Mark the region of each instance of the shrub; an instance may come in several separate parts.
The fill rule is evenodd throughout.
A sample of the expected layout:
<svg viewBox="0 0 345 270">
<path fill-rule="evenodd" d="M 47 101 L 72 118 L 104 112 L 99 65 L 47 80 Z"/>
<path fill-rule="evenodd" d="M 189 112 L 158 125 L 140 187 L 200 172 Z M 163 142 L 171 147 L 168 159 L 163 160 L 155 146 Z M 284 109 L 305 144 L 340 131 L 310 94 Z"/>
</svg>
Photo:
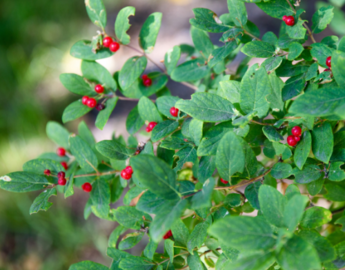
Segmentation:
<svg viewBox="0 0 345 270">
<path fill-rule="evenodd" d="M 99 110 L 95 125 L 100 129 L 104 127 L 119 100 L 133 100 L 139 103 L 127 116 L 126 127 L 130 135 L 126 143 L 122 136 L 96 143 L 92 134 L 84 122 L 79 123 L 78 134 L 70 134 L 60 123 L 48 122 L 46 135 L 59 146 L 57 153 L 46 153 L 24 164 L 22 172 L 13 172 L 1 177 L 0 188 L 14 192 L 44 191 L 33 201 L 30 212 L 34 213 L 51 208 L 50 197 L 61 191 L 66 198 L 73 195 L 75 187 L 91 193 L 84 212 L 86 220 L 92 212 L 95 216 L 119 223 L 110 236 L 107 254 L 113 259 L 110 270 L 189 269 L 195 270 L 208 268 L 239 270 L 283 269 L 296 270 L 338 269 L 345 266 L 344 247 L 345 172 L 343 168 L 345 160 L 345 68 L 345 40 L 331 35 L 317 42 L 314 35 L 322 32 L 333 19 L 333 6 L 323 6 L 312 16 L 311 30 L 301 17 L 305 10 L 295 8 L 293 1 L 284 0 L 252 1 L 269 16 L 282 21 L 279 37 L 271 32 L 265 33 L 260 40 L 260 30 L 248 19 L 244 0 L 228 0 L 229 12 L 220 16 L 205 8 L 193 9 L 195 17 L 190 20 L 194 46 L 184 44 L 174 47 L 165 54 L 163 69 L 158 63 L 159 72 L 145 73 L 149 54 L 154 48 L 161 23 L 162 13 L 153 13 L 147 18 L 139 34 L 140 51 L 130 46 L 130 36 L 126 33 L 130 26 L 128 17 L 135 14 L 135 7 L 127 7 L 121 10 L 116 18 L 114 35 L 105 33 L 106 14 L 102 0 L 88 0 L 85 6 L 90 19 L 103 31 L 90 41 L 82 40 L 72 46 L 71 55 L 82 60 L 82 76 L 74 74 L 62 74 L 60 78 L 65 88 L 81 97 L 66 108 L 61 119 L 65 123 L 76 119 L 95 108 Z M 95 60 L 112 56 L 122 45 L 135 49 L 139 55 L 129 59 L 113 76 Z M 169 78 L 195 90 L 191 100 L 184 100 L 172 95 L 166 85 Z M 139 243 L 146 233 L 150 238 L 140 257 L 124 252 Z M 247 56 L 233 74 L 228 74 L 227 66 L 241 50 Z M 85 269 L 110 269 L 93 262 L 85 261 L 70 266 L 70 270 Z M 144 126 L 151 138 L 144 143 L 139 143 L 134 135 Z M 210 41 L 208 33 L 220 33 L 223 46 L 217 47 Z M 110 206 L 124 194 L 123 205 L 115 209 Z M 253 58 L 266 58 L 262 63 L 248 66 L 249 60 Z M 158 244 L 164 240 L 164 254 L 156 253 Z M 318 206 L 320 198 L 328 202 L 327 208 Z M 282 193 L 277 190 L 277 183 L 281 183 Z M 158 99 L 149 99 L 154 93 Z M 311 45 L 303 45 L 309 40 Z"/>
</svg>

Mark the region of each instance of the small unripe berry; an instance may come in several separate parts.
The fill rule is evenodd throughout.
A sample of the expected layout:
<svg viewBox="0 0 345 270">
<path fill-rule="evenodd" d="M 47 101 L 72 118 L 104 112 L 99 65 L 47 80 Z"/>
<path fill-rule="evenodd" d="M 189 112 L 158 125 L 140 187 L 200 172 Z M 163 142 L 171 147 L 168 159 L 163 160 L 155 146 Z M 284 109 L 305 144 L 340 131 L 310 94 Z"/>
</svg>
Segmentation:
<svg viewBox="0 0 345 270">
<path fill-rule="evenodd" d="M 294 127 L 293 127 L 291 131 L 294 136 L 301 136 L 302 132 L 302 131 L 301 127 L 297 126 L 296 126 Z"/>
<path fill-rule="evenodd" d="M 115 52 L 119 50 L 120 46 L 121 45 L 117 42 L 112 42 L 111 44 L 110 42 L 109 49 L 111 52 Z"/>
<path fill-rule="evenodd" d="M 288 145 L 293 146 L 295 146 L 297 143 L 296 139 L 295 141 L 295 136 L 294 136 L 291 135 L 287 137 L 287 141 Z"/>
<path fill-rule="evenodd" d="M 329 57 L 328 56 L 326 60 L 326 64 L 330 69 L 331 67 L 331 56 L 330 56 Z"/>
<path fill-rule="evenodd" d="M 104 88 L 101 84 L 97 84 L 94 88 L 95 92 L 99 93 L 103 93 L 104 92 Z"/>
<path fill-rule="evenodd" d="M 63 169 L 68 170 L 68 164 L 67 163 L 63 161 L 64 162 L 59 163 L 65 168 Z"/>
<path fill-rule="evenodd" d="M 87 106 L 91 108 L 93 108 L 97 105 L 97 101 L 93 98 L 89 98 L 87 102 Z"/>
<path fill-rule="evenodd" d="M 58 171 L 57 177 L 60 178 L 64 178 L 65 176 L 65 172 L 61 171 L 59 173 Z"/>
<path fill-rule="evenodd" d="M 150 122 L 147 127 L 149 130 L 149 132 L 153 130 L 153 128 L 158 124 L 155 122 Z"/>
<path fill-rule="evenodd" d="M 170 110 L 170 114 L 175 117 L 179 116 L 178 115 L 179 109 L 175 108 L 176 107 L 171 107 Z"/>
<path fill-rule="evenodd" d="M 83 96 L 82 100 L 82 104 L 87 105 L 87 103 L 89 99 L 89 97 L 87 96 Z"/>
<path fill-rule="evenodd" d="M 65 156 L 66 152 L 67 151 L 63 148 L 61 147 L 57 149 L 57 155 L 60 156 Z"/>
<path fill-rule="evenodd" d="M 295 138 L 296 142 L 298 142 L 302 139 L 300 138 L 302 137 L 298 136 L 293 137 Z"/>
<path fill-rule="evenodd" d="M 147 87 L 151 86 L 152 84 L 152 80 L 149 78 L 147 78 L 143 80 L 143 85 Z"/>
<path fill-rule="evenodd" d="M 44 171 L 44 175 L 49 176 L 51 175 L 51 171 L 49 169 L 45 169 Z"/>
<path fill-rule="evenodd" d="M 82 187 L 83 191 L 87 192 L 91 192 L 92 190 L 92 185 L 89 183 L 87 182 L 83 184 Z"/>
<path fill-rule="evenodd" d="M 103 46 L 109 48 L 110 45 L 113 41 L 111 37 L 104 37 L 103 42 Z"/>
<path fill-rule="evenodd" d="M 97 103 L 96 109 L 99 111 L 101 111 L 105 109 L 105 105 L 101 103 L 99 103 L 98 105 Z"/>
<path fill-rule="evenodd" d="M 294 26 L 295 24 L 295 18 L 292 16 L 287 16 L 285 20 L 286 25 L 290 26 Z"/>
<path fill-rule="evenodd" d="M 170 230 L 167 232 L 166 233 L 163 237 L 164 240 L 169 239 L 172 235 L 172 231 Z"/>
<path fill-rule="evenodd" d="M 125 169 L 121 171 L 121 177 L 126 180 L 129 180 L 130 179 L 132 175 L 130 174 L 125 170 Z"/>
<path fill-rule="evenodd" d="M 220 181 L 224 184 L 228 184 L 229 182 L 221 178 L 220 177 Z"/>
<path fill-rule="evenodd" d="M 65 178 L 59 178 L 58 181 L 58 185 L 63 186 L 65 186 L 67 181 Z"/>
<path fill-rule="evenodd" d="M 133 174 L 133 168 L 131 166 L 127 166 L 124 170 L 129 174 Z"/>
</svg>

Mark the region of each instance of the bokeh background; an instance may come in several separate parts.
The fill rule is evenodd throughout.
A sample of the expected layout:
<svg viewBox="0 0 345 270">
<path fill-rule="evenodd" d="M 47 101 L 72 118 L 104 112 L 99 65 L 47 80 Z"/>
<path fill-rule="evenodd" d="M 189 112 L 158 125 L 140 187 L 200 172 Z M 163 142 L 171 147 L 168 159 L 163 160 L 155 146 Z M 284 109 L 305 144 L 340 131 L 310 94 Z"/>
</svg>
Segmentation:
<svg viewBox="0 0 345 270">
<path fill-rule="evenodd" d="M 63 87 L 59 80 L 59 74 L 67 72 L 80 74 L 80 60 L 71 58 L 69 50 L 73 43 L 81 39 L 89 39 L 96 34 L 97 29 L 89 20 L 82 0 L 70 0 L 66 1 L 54 0 L 0 0 L 0 175 L 13 171 L 21 170 L 22 164 L 46 151 L 54 151 L 56 147 L 45 135 L 45 126 L 48 120 L 61 121 L 62 110 L 76 98 Z M 74 196 L 65 200 L 61 195 L 51 199 L 55 205 L 47 212 L 42 212 L 29 216 L 29 208 L 36 194 L 14 194 L 0 190 L 0 270 L 65 270 L 72 263 L 83 260 L 93 260 L 108 265 L 111 261 L 106 256 L 107 239 L 116 224 L 91 217 L 86 223 L 83 217 L 83 209 L 89 195 L 77 190 Z M 165 52 L 174 46 L 183 43 L 192 44 L 189 31 L 189 19 L 193 17 L 192 8 L 203 7 L 211 9 L 219 15 L 228 12 L 226 0 L 104 0 L 107 9 L 108 19 L 107 33 L 113 35 L 113 27 L 118 11 L 123 7 L 129 5 L 136 7 L 136 16 L 130 19 L 132 26 L 129 32 L 132 38 L 131 45 L 138 48 L 137 37 L 141 26 L 149 14 L 156 11 L 163 12 L 162 25 L 152 57 L 157 63 L 163 59 Z M 95 113 L 91 112 L 83 118 L 92 130 L 98 140 L 109 138 L 113 132 L 127 136 L 125 125 L 126 114 L 136 105 L 130 102 L 119 102 L 104 130 L 100 131 L 94 127 Z M 247 4 L 249 19 L 259 26 L 261 33 L 272 31 L 278 34 L 280 21 L 268 17 L 253 4 Z M 332 34 L 340 36 L 345 34 L 344 0 L 332 0 L 331 3 L 336 6 L 334 19 L 330 28 L 315 37 L 320 41 L 324 36 Z M 122 48 L 112 57 L 99 62 L 112 72 L 119 70 L 125 61 L 136 53 L 126 48 Z M 308 12 L 303 17 L 310 21 L 315 9 L 328 1 L 301 0 L 300 6 Z M 168 86 L 174 94 L 187 99 L 192 94 L 192 90 L 170 81 Z M 80 119 L 68 124 L 67 128 L 75 132 Z M 230 67 L 235 69 L 243 55 L 239 54 Z M 218 45 L 219 35 L 210 35 L 213 42 Z M 155 70 L 155 66 L 149 64 L 148 69 Z"/>
</svg>

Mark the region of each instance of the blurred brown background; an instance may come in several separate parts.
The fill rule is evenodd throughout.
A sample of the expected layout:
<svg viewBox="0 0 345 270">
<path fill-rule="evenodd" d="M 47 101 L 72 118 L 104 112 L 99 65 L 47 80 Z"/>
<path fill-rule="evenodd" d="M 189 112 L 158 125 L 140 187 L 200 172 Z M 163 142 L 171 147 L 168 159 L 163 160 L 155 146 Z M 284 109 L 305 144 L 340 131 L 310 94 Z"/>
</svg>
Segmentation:
<svg viewBox="0 0 345 270">
<path fill-rule="evenodd" d="M 80 60 L 72 58 L 69 54 L 69 50 L 73 43 L 81 39 L 91 39 L 98 29 L 90 22 L 86 13 L 83 0 L 58 1 L 32 0 L 1 0 L 0 5 L 0 175 L 13 171 L 21 170 L 22 164 L 46 151 L 54 151 L 56 147 L 45 136 L 45 126 L 48 120 L 61 121 L 61 115 L 65 106 L 77 98 L 62 87 L 58 74 L 68 72 L 80 74 Z M 109 265 L 110 259 L 106 257 L 107 238 L 116 224 L 91 217 L 86 223 L 83 218 L 83 209 L 88 195 L 77 190 L 74 196 L 66 200 L 61 196 L 52 199 L 55 205 L 48 211 L 29 216 L 29 208 L 36 194 L 13 194 L 0 190 L 0 270 L 57 270 L 68 269 L 69 264 L 82 260 L 88 259 Z M 192 9 L 196 7 L 206 7 L 220 15 L 228 12 L 226 0 L 104 0 L 107 10 L 108 20 L 107 33 L 113 36 L 113 27 L 117 13 L 122 7 L 130 5 L 136 7 L 136 16 L 130 19 L 132 26 L 129 32 L 132 38 L 131 45 L 137 47 L 137 36 L 141 26 L 149 14 L 156 11 L 163 12 L 162 27 L 160 31 L 155 49 L 151 57 L 157 62 L 163 59 L 166 51 L 180 43 L 192 43 L 189 31 L 189 19 L 193 17 Z M 127 114 L 135 104 L 130 102 L 119 102 L 103 132 L 94 127 L 96 112 L 89 113 L 84 119 L 92 130 L 98 140 L 109 138 L 113 132 L 127 136 L 124 122 Z M 253 4 L 247 4 L 249 19 L 257 25 L 262 33 L 269 31 L 278 33 L 281 22 L 267 16 Z M 340 10 L 345 0 L 331 0 L 332 4 L 338 5 L 335 18 L 331 28 L 315 37 L 320 41 L 326 35 L 332 34 L 345 35 L 344 15 Z M 122 48 L 113 57 L 99 61 L 112 72 L 119 70 L 125 61 L 135 52 Z M 187 99 L 192 94 L 192 90 L 170 81 L 168 86 L 174 94 Z M 323 3 L 312 0 L 302 1 L 301 5 L 308 13 L 303 17 L 310 21 L 315 8 Z M 71 131 L 75 131 L 80 119 L 66 125 Z M 219 44 L 219 35 L 211 34 L 213 44 Z M 239 54 L 232 65 L 235 68 L 244 55 Z M 149 65 L 148 69 L 155 70 L 155 66 Z"/>
</svg>

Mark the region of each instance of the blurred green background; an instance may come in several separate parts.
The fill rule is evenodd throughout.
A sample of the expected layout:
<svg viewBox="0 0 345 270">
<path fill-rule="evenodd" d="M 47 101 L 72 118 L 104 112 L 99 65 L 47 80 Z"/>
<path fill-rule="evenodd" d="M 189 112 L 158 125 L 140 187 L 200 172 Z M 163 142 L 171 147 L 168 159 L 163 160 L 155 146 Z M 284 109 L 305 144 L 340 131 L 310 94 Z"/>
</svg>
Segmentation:
<svg viewBox="0 0 345 270">
<path fill-rule="evenodd" d="M 56 0 L 1 0 L 0 5 L 0 175 L 13 171 L 21 170 L 22 164 L 46 151 L 54 151 L 56 147 L 45 136 L 45 126 L 48 120 L 61 121 L 61 115 L 65 106 L 75 99 L 59 82 L 59 74 L 65 72 L 79 73 L 79 60 L 73 60 L 69 55 L 69 49 L 74 42 L 81 39 L 89 39 L 96 34 L 97 28 L 91 24 L 86 13 L 83 0 L 60 1 Z M 86 194 L 77 190 L 74 196 L 66 200 L 61 196 L 52 199 L 55 205 L 48 211 L 29 216 L 29 208 L 36 194 L 16 194 L 0 191 L 0 270 L 38 270 L 43 269 L 56 270 L 67 269 L 70 264 L 82 260 L 93 260 L 107 265 L 110 261 L 105 255 L 108 237 L 115 224 L 91 217 L 86 223 L 83 218 L 83 208 L 88 198 Z M 163 22 L 154 57 L 159 61 L 167 50 L 179 43 L 192 43 L 189 34 L 189 18 L 193 17 L 192 7 L 207 7 L 219 14 L 227 12 L 226 0 L 105 0 L 108 17 L 107 33 L 113 33 L 113 26 L 118 10 L 124 6 L 131 5 L 136 7 L 137 11 L 136 17 L 131 19 L 132 27 L 130 32 L 134 37 L 149 13 L 156 11 L 163 12 Z M 278 33 L 279 24 L 272 24 L 272 19 L 266 17 L 254 4 L 248 5 L 249 18 L 258 25 L 262 33 L 269 30 Z M 340 35 L 345 35 L 344 13 L 340 10 L 345 0 L 333 0 L 332 3 L 338 6 L 333 24 L 326 34 L 336 33 Z M 113 115 L 114 119 L 124 119 L 124 115 L 134 104 L 123 103 L 117 107 Z M 311 16 L 315 10 L 316 1 L 308 0 L 301 3 L 302 7 L 308 11 L 307 17 L 311 22 Z M 112 72 L 120 67 L 126 58 L 128 52 L 124 51 L 121 60 L 116 64 L 108 64 Z M 93 128 L 94 115 L 91 113 L 83 119 Z M 79 120 L 66 125 L 71 131 L 75 131 Z M 183 90 L 182 96 L 189 96 L 190 92 Z M 115 127 L 109 126 L 108 133 L 113 131 Z M 137 47 L 136 38 L 131 42 Z M 215 43 L 219 40 L 214 36 Z"/>
</svg>

